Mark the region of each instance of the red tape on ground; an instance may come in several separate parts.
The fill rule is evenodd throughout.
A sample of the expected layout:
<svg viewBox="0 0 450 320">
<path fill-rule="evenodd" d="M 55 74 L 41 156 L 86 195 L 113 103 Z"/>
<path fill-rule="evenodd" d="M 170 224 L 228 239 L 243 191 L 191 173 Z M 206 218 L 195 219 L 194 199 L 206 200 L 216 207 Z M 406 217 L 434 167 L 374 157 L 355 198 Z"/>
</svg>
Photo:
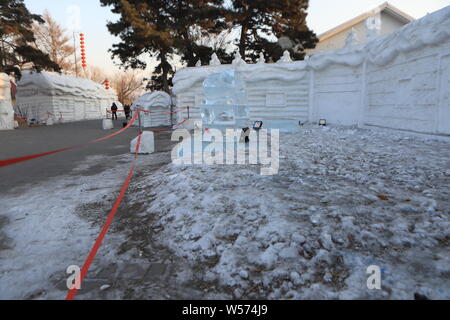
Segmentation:
<svg viewBox="0 0 450 320">
<path fill-rule="evenodd" d="M 42 157 L 66 151 L 83 147 L 88 145 L 106 140 L 115 136 L 123 132 L 129 128 L 135 122 L 137 118 L 137 113 L 128 124 L 127 126 L 120 130 L 114 133 L 98 139 L 89 142 L 84 144 L 59 149 L 47 152 L 26 156 L 15 158 L 0 160 L 0 167 L 9 166 L 18 163 L 23 162 Z"/>
<path fill-rule="evenodd" d="M 138 155 L 141 142 L 141 135 L 139 135 L 138 140 L 136 147 L 133 163 L 131 167 L 127 177 L 121 189 L 119 196 L 115 202 L 113 207 L 102 229 L 83 266 L 81 270 L 80 279 L 80 283 L 81 285 L 83 280 L 87 274 L 92 263 L 95 258 L 100 247 L 116 214 L 131 181 L 136 165 L 136 160 Z M 75 297 L 78 291 L 75 287 L 68 292 L 65 300 L 73 300 Z"/>
<path fill-rule="evenodd" d="M 143 109 L 131 109 L 130 112 L 135 112 L 137 111 L 149 114 L 175 114 L 188 109 L 190 107 L 185 107 L 181 108 L 172 112 L 158 112 L 150 111 Z M 124 110 L 116 110 L 115 112 L 118 113 L 122 113 L 126 111 Z M 111 110 L 105 110 L 110 114 L 114 112 L 112 110 Z"/>
<path fill-rule="evenodd" d="M 173 129 L 164 129 L 160 130 L 150 130 L 155 133 L 158 133 L 170 131 Z M 180 126 L 189 120 L 187 119 L 185 119 L 185 120 L 177 124 L 173 127 L 174 129 L 179 126 Z"/>
</svg>

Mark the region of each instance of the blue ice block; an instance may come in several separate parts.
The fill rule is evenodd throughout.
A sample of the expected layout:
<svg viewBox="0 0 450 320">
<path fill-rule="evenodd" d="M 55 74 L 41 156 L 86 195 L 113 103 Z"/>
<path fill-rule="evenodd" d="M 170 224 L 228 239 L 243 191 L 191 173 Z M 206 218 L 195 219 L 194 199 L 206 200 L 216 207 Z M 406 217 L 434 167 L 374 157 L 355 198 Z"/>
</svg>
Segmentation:
<svg viewBox="0 0 450 320">
<path fill-rule="evenodd" d="M 234 70 L 226 70 L 219 73 L 212 74 L 206 78 L 203 84 L 206 102 L 201 108 L 201 115 L 204 128 L 215 128 L 223 130 L 227 128 L 242 128 L 249 127 L 249 109 L 247 103 L 245 87 L 245 83 L 240 73 Z"/>
</svg>

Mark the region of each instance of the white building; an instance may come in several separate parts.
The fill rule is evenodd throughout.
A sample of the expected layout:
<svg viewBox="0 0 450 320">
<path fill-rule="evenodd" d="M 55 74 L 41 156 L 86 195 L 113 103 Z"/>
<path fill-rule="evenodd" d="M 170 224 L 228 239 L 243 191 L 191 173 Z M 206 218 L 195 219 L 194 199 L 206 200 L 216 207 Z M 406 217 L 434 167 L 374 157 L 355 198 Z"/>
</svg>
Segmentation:
<svg viewBox="0 0 450 320">
<path fill-rule="evenodd" d="M 263 120 L 266 127 L 282 129 L 297 125 L 299 121 L 317 122 L 322 118 L 333 124 L 383 127 L 424 133 L 450 135 L 450 6 L 421 18 L 414 21 L 394 33 L 372 39 L 364 45 L 351 46 L 338 50 L 321 52 L 304 61 L 290 62 L 286 55 L 277 63 L 267 63 L 247 64 L 238 61 L 232 65 L 219 65 L 214 58 L 210 66 L 180 69 L 175 75 L 173 92 L 176 95 L 177 107 L 192 106 L 190 114 L 192 118 L 200 119 L 200 110 L 205 99 L 202 85 L 207 76 L 228 69 L 235 69 L 243 75 L 246 85 L 246 91 L 251 121 Z M 185 112 L 180 115 L 179 121 L 187 117 Z"/>
<path fill-rule="evenodd" d="M 89 119 L 100 119 L 106 115 L 106 110 L 110 108 L 113 102 L 117 102 L 117 96 L 113 89 L 106 90 L 102 85 L 87 79 L 61 75 L 47 72 L 35 73 L 28 71 L 23 72 L 21 80 L 17 84 L 17 106 L 23 114 L 29 119 L 35 119 L 41 122 L 45 122 L 49 118 L 60 119 L 64 122 L 68 122 Z"/>
<path fill-rule="evenodd" d="M 10 130 L 14 129 L 14 113 L 12 105 L 10 89 L 10 79 L 8 75 L 0 72 L 0 130 Z"/>
<path fill-rule="evenodd" d="M 165 92 L 150 92 L 146 93 L 134 101 L 132 106 L 132 110 L 141 109 L 149 112 L 141 112 L 141 126 L 149 128 L 147 127 L 171 126 L 171 109 L 172 101 L 170 95 Z M 134 125 L 138 125 L 137 120 Z"/>
<path fill-rule="evenodd" d="M 414 20 L 414 18 L 397 8 L 386 2 L 381 5 L 346 22 L 318 36 L 319 40 L 315 49 L 307 50 L 308 54 L 312 54 L 323 51 L 340 49 L 344 47 L 349 36 L 351 33 L 355 44 L 364 44 L 373 37 L 384 36 L 392 33 Z"/>
</svg>

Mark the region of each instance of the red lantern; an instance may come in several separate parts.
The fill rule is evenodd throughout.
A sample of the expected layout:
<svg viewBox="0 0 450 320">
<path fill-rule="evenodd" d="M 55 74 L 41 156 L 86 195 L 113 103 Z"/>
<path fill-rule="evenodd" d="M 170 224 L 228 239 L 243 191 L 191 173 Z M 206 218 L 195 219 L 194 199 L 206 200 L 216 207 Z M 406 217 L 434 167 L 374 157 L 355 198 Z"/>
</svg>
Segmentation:
<svg viewBox="0 0 450 320">
<path fill-rule="evenodd" d="M 105 83 L 105 89 L 108 90 L 109 90 L 110 87 L 109 86 L 110 84 L 108 79 L 106 79 L 104 83 Z"/>
<path fill-rule="evenodd" d="M 86 55 L 85 42 L 85 37 L 84 33 L 80 33 L 80 39 L 81 57 L 82 67 L 85 68 L 87 67 Z"/>
</svg>

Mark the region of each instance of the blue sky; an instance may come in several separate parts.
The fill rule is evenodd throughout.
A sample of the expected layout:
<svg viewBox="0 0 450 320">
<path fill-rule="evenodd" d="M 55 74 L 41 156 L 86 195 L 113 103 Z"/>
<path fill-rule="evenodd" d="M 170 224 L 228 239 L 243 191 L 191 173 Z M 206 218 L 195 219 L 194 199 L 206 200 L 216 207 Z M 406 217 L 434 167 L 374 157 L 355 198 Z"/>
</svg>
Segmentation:
<svg viewBox="0 0 450 320">
<path fill-rule="evenodd" d="M 56 20 L 65 26 L 72 29 L 75 21 L 72 17 L 76 16 L 79 9 L 79 25 L 82 32 L 86 34 L 86 47 L 88 63 L 98 66 L 102 68 L 109 73 L 117 70 L 117 66 L 115 66 L 108 50 L 117 40 L 107 32 L 106 22 L 117 19 L 111 12 L 109 8 L 100 6 L 100 1 L 96 0 L 24 0 L 28 7 L 32 13 L 42 13 L 46 8 Z M 311 28 L 318 34 L 334 27 L 364 12 L 374 8 L 384 2 L 380 0 L 310 0 L 310 5 L 308 23 Z M 427 14 L 440 9 L 446 6 L 450 5 L 450 0 L 391 0 L 390 3 L 416 18 L 419 18 Z"/>
</svg>

